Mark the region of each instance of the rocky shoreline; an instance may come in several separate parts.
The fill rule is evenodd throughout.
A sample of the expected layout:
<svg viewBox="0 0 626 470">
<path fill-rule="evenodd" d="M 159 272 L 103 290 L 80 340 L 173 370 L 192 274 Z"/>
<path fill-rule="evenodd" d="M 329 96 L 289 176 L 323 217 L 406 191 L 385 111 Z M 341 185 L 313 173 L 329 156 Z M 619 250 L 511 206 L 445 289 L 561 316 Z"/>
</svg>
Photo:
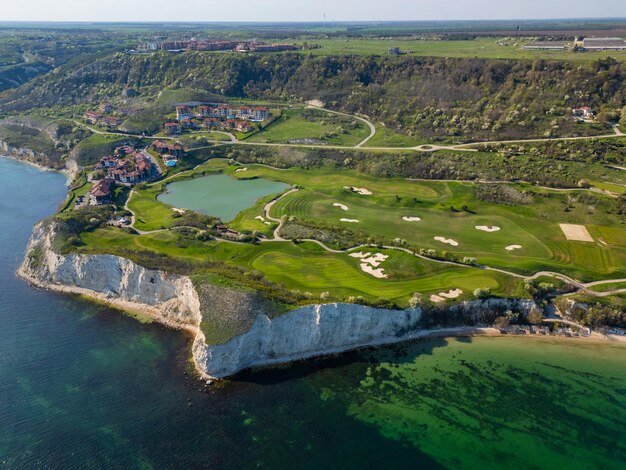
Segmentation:
<svg viewBox="0 0 626 470">
<path fill-rule="evenodd" d="M 193 337 L 192 355 L 196 370 L 201 378 L 207 380 L 227 378 L 247 369 L 265 367 L 336 354 L 359 349 L 386 345 L 437 336 L 499 336 L 508 332 L 485 326 L 462 326 L 447 328 L 425 328 L 422 322 L 424 312 L 419 308 L 403 310 L 385 310 L 354 304 L 323 304 L 306 306 L 271 319 L 264 311 L 249 312 L 256 318 L 248 331 L 220 344 L 208 344 L 201 327 L 203 310 L 211 309 L 212 305 L 202 305 L 197 291 L 190 278 L 144 268 L 127 259 L 109 255 L 61 255 L 53 251 L 52 244 L 55 234 L 53 224 L 44 221 L 34 227 L 25 258 L 17 274 L 35 286 L 63 293 L 81 295 L 123 310 L 142 314 L 168 327 L 188 331 Z M 482 312 L 494 309 L 513 308 L 524 313 L 537 306 L 532 301 L 513 299 L 488 299 L 483 301 L 466 302 L 447 308 L 451 312 L 472 319 L 478 318 Z M 602 339 L 603 335 L 594 334 L 593 339 Z"/>
</svg>

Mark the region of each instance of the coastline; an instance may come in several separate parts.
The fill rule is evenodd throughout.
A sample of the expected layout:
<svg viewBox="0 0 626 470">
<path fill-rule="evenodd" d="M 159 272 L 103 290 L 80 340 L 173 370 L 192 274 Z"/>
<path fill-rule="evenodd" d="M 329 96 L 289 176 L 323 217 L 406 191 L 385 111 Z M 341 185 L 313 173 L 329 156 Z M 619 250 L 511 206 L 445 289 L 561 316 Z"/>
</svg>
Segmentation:
<svg viewBox="0 0 626 470">
<path fill-rule="evenodd" d="M 66 177 L 66 187 L 68 187 L 75 175 L 77 171 L 71 171 L 67 168 L 63 169 L 59 169 L 51 168 L 29 160 L 20 157 L 15 155 L 0 154 L 0 158 L 4 158 L 10 160 L 30 166 L 44 172 L 53 172 L 61 174 Z"/>
<path fill-rule="evenodd" d="M 76 286 L 70 286 L 50 283 L 37 278 L 29 274 L 22 264 L 16 272 L 17 277 L 23 280 L 35 288 L 71 296 L 79 296 L 93 302 L 105 305 L 122 312 L 126 312 L 134 317 L 136 315 L 147 317 L 155 322 L 173 330 L 183 331 L 190 334 L 192 340 L 191 344 L 194 345 L 199 341 L 204 341 L 205 336 L 198 326 L 194 326 L 188 323 L 176 322 L 170 320 L 164 317 L 159 309 L 142 303 L 134 302 L 108 296 L 104 294 L 88 289 L 81 288 Z M 196 356 L 192 354 L 192 360 L 194 364 L 194 368 L 201 380 L 214 380 L 214 378 L 204 372 L 198 363 Z"/>
<path fill-rule="evenodd" d="M 622 345 L 626 345 L 626 337 L 614 335 L 606 335 L 593 331 L 590 336 L 570 337 L 563 335 L 515 334 L 502 334 L 499 329 L 489 326 L 459 326 L 447 328 L 436 328 L 413 331 L 403 336 L 382 337 L 357 347 L 327 349 L 313 356 L 297 354 L 256 362 L 238 372 L 268 369 L 273 367 L 286 366 L 292 363 L 328 358 L 350 352 L 403 344 L 426 339 L 441 338 L 466 338 L 479 337 L 502 338 L 526 338 L 548 339 L 560 341 L 573 340 L 583 340 L 587 342 L 602 343 L 613 342 Z M 40 280 L 32 276 L 21 266 L 17 272 L 18 276 L 35 287 L 68 295 L 78 295 L 94 302 L 101 303 L 122 311 L 145 316 L 164 326 L 175 330 L 184 331 L 191 335 L 192 352 L 197 347 L 206 348 L 204 332 L 198 326 L 172 321 L 164 317 L 158 308 L 144 304 L 111 297 L 93 290 L 72 286 L 55 284 Z M 199 357 L 191 352 L 192 360 L 199 379 L 208 383 L 221 380 L 228 380 L 228 378 L 216 378 L 207 373 L 198 361 Z"/>
</svg>

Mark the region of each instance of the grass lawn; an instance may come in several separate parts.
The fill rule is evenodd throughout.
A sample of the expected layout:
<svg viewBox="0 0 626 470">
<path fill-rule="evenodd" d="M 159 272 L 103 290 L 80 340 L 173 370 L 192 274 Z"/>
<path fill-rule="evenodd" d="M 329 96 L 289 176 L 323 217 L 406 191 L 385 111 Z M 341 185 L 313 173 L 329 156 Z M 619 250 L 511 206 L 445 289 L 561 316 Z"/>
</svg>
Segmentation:
<svg viewBox="0 0 626 470">
<path fill-rule="evenodd" d="M 311 139 L 313 143 L 352 146 L 356 145 L 369 135 L 369 129 L 365 123 L 350 117 L 337 115 L 320 110 L 306 109 L 288 109 L 283 111 L 283 115 L 264 129 L 247 139 L 248 142 L 271 143 L 288 143 L 305 139 Z"/>
<path fill-rule="evenodd" d="M 603 284 L 591 287 L 590 290 L 597 292 L 606 292 L 616 290 L 626 289 L 626 282 L 621 282 L 623 283 L 615 283 Z"/>
<path fill-rule="evenodd" d="M 602 190 L 608 191 L 617 194 L 626 194 L 626 185 L 622 185 L 613 183 L 596 181 L 592 181 L 591 184 L 592 186 Z"/>
<path fill-rule="evenodd" d="M 397 132 L 387 127 L 380 125 L 376 125 L 376 134 L 365 144 L 364 148 L 373 147 L 386 147 L 409 148 L 428 143 L 416 136 L 411 136 Z"/>
</svg>

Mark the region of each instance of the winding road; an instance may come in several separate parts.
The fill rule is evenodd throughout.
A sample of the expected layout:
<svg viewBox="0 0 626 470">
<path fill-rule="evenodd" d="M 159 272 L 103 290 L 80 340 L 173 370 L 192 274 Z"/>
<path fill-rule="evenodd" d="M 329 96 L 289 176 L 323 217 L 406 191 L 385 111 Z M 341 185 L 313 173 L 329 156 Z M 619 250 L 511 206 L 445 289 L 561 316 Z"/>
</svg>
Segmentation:
<svg viewBox="0 0 626 470">
<path fill-rule="evenodd" d="M 624 138 L 626 135 L 620 130 L 619 126 L 613 126 L 613 134 L 575 137 L 563 137 L 489 141 L 471 142 L 460 144 L 445 145 L 439 144 L 424 144 L 412 147 L 364 147 L 377 133 L 376 126 L 365 116 L 353 115 L 320 107 L 309 105 L 306 109 L 317 109 L 332 114 L 353 118 L 365 123 L 370 128 L 370 135 L 354 146 L 334 145 L 294 144 L 249 142 L 237 139 L 235 135 L 229 132 L 217 131 L 216 132 L 228 136 L 231 141 L 221 142 L 215 145 L 230 145 L 291 148 L 320 148 L 336 150 L 362 149 L 372 151 L 382 151 L 391 152 L 412 151 L 430 153 L 445 150 L 450 150 L 468 152 L 477 152 L 476 146 L 484 146 L 506 144 L 520 144 L 529 143 L 574 141 L 616 138 Z M 157 140 L 176 140 L 176 137 L 168 136 L 157 137 L 111 131 L 99 130 L 75 119 L 74 123 L 95 133 L 101 135 L 113 135 L 124 137 Z M 208 147 L 198 147 L 193 150 L 209 148 L 214 146 Z"/>
</svg>

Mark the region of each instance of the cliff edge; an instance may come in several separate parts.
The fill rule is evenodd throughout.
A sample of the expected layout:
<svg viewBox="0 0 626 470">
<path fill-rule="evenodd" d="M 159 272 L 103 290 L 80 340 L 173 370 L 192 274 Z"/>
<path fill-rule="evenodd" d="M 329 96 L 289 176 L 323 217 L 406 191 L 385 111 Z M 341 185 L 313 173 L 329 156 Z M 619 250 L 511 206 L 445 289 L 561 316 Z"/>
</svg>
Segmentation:
<svg viewBox="0 0 626 470">
<path fill-rule="evenodd" d="M 54 251 L 55 221 L 44 221 L 35 226 L 27 250 L 27 254 L 17 274 L 37 286 L 51 290 L 88 296 L 125 310 L 139 311 L 168 326 L 189 331 L 194 335 L 193 357 L 198 373 L 205 378 L 223 378 L 231 376 L 245 369 L 284 363 L 372 346 L 393 343 L 425 335 L 433 330 L 424 330 L 424 313 L 421 309 L 387 310 L 351 304 L 327 304 L 306 306 L 279 316 L 262 302 L 242 301 L 245 316 L 251 320 L 244 326 L 246 331 L 218 344 L 208 344 L 207 337 L 216 338 L 211 329 L 218 327 L 210 319 L 219 316 L 233 295 L 232 289 L 211 286 L 211 295 L 198 295 L 204 288 L 197 288 L 189 277 L 144 268 L 127 259 L 110 255 L 59 254 Z M 465 303 L 448 309 L 466 318 L 480 319 L 480 312 L 513 306 L 522 310 L 532 309 L 533 302 L 496 299 Z M 249 295 L 239 292 L 238 297 Z"/>
</svg>

